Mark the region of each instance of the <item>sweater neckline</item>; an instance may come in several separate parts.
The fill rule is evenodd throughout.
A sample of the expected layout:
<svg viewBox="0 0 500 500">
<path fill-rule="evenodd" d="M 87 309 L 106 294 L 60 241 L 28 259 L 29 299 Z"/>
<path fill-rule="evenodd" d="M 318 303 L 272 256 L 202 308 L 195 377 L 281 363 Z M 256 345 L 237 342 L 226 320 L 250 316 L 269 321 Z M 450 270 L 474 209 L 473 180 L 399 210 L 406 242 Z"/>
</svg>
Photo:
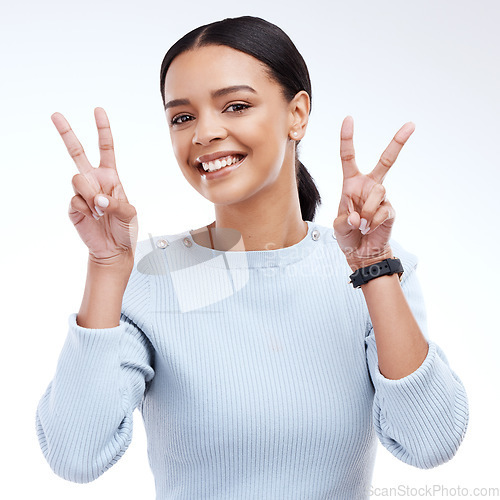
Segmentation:
<svg viewBox="0 0 500 500">
<path fill-rule="evenodd" d="M 297 243 L 291 246 L 283 248 L 271 250 L 237 251 L 229 251 L 215 250 L 198 244 L 194 240 L 189 230 L 183 234 L 183 241 L 186 252 L 196 261 L 212 267 L 223 268 L 251 268 L 282 267 L 304 259 L 314 251 L 318 246 L 318 242 L 320 235 L 319 226 L 311 221 L 305 221 L 308 226 L 308 231 L 304 238 Z"/>
</svg>

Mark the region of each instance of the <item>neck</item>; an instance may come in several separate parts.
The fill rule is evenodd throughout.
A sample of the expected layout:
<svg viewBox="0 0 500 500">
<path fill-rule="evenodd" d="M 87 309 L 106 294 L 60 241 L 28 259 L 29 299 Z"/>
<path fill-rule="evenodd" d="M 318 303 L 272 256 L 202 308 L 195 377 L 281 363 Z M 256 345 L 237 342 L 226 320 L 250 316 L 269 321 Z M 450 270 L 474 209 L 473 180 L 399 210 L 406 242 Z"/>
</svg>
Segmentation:
<svg viewBox="0 0 500 500">
<path fill-rule="evenodd" d="M 245 251 L 272 250 L 289 247 L 298 243 L 306 236 L 308 227 L 306 222 L 299 217 L 295 219 L 291 219 L 284 221 L 268 217 L 265 223 L 258 219 L 246 220 L 242 221 L 238 219 L 231 223 L 232 218 L 224 219 L 227 222 L 219 222 L 219 218 L 207 226 L 208 232 L 208 238 L 203 239 L 209 244 L 203 245 L 217 250 L 230 251 Z"/>
</svg>

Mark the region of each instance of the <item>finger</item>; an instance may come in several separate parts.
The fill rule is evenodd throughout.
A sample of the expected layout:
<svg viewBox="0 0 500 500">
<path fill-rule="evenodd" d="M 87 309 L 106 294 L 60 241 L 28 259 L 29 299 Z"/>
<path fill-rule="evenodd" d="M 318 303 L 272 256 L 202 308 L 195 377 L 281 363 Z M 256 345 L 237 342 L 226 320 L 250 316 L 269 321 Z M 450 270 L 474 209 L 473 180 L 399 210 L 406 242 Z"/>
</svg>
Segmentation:
<svg viewBox="0 0 500 500">
<path fill-rule="evenodd" d="M 347 237 L 351 235 L 355 236 L 359 241 L 359 233 L 360 217 L 357 212 L 352 212 L 349 214 L 343 214 L 338 216 L 334 221 L 334 229 L 336 234 L 342 237 Z"/>
<path fill-rule="evenodd" d="M 355 210 L 352 198 L 350 197 L 349 196 L 348 203 L 348 212 L 349 214 L 353 212 L 355 212 Z"/>
<path fill-rule="evenodd" d="M 103 108 L 97 107 L 94 111 L 95 119 L 98 130 L 100 157 L 100 167 L 116 169 L 116 165 L 113 139 L 108 118 Z"/>
<path fill-rule="evenodd" d="M 95 203 L 101 210 L 109 215 L 115 215 L 119 219 L 124 222 L 129 222 L 135 217 L 137 217 L 137 213 L 135 207 L 131 205 L 127 202 L 122 201 L 110 196 L 103 194 L 99 194 L 94 199 Z"/>
<path fill-rule="evenodd" d="M 95 196 L 101 191 L 95 189 L 90 183 L 86 176 L 82 174 L 75 174 L 72 179 L 72 183 L 73 189 L 76 195 L 80 196 L 87 204 L 89 211 L 93 214 L 98 217 L 101 215 L 95 206 L 94 200 Z"/>
<path fill-rule="evenodd" d="M 360 214 L 361 219 L 360 222 L 360 229 L 362 234 L 366 234 L 371 226 L 372 220 L 379 207 L 385 200 L 386 196 L 386 192 L 385 188 L 382 184 L 378 183 L 373 185 L 362 207 Z"/>
<path fill-rule="evenodd" d="M 396 160 L 402 148 L 415 129 L 415 124 L 411 122 L 406 122 L 396 134 L 388 146 L 382 154 L 377 164 L 369 175 L 378 183 L 382 182 L 389 170 Z"/>
<path fill-rule="evenodd" d="M 73 224 L 75 225 L 82 221 L 84 215 L 89 218 L 99 220 L 97 219 L 101 218 L 92 213 L 85 199 L 79 195 L 75 195 L 71 200 L 68 209 L 68 215 Z"/>
<path fill-rule="evenodd" d="M 360 241 L 362 237 L 358 229 L 359 225 L 359 215 L 356 211 L 348 215 L 345 213 L 337 217 L 334 221 L 334 234 L 339 243 L 343 252 L 347 255 L 351 255 L 359 246 Z M 353 226 L 350 226 L 348 222 L 348 218 L 353 222 Z"/>
<path fill-rule="evenodd" d="M 71 128 L 69 124 L 62 114 L 56 112 L 51 117 L 52 120 L 63 140 L 70 155 L 74 161 L 79 171 L 84 174 L 92 173 L 93 169 L 85 154 L 84 149 Z"/>
<path fill-rule="evenodd" d="M 389 222 L 393 225 L 395 218 L 395 210 L 389 202 L 384 202 L 378 209 L 372 219 L 370 226 L 370 233 L 372 233 L 381 225 Z"/>
<path fill-rule="evenodd" d="M 351 116 L 347 116 L 344 120 L 341 129 L 340 151 L 343 173 L 343 178 L 346 179 L 359 173 L 355 160 L 355 154 L 353 142 L 353 119 Z"/>
</svg>

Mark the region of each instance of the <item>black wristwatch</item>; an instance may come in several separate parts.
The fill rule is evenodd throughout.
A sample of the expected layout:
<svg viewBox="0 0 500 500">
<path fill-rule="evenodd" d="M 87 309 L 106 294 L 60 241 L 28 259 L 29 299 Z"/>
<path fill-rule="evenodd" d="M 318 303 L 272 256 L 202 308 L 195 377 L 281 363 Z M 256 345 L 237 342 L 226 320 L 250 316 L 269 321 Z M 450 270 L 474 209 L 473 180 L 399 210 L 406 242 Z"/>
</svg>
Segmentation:
<svg viewBox="0 0 500 500">
<path fill-rule="evenodd" d="M 394 258 L 389 258 L 373 264 L 369 266 L 358 269 L 352 274 L 349 277 L 353 286 L 354 288 L 358 288 L 362 285 L 373 279 L 386 275 L 390 275 L 398 273 L 401 282 L 401 277 L 404 271 L 401 261 L 396 257 Z"/>
</svg>

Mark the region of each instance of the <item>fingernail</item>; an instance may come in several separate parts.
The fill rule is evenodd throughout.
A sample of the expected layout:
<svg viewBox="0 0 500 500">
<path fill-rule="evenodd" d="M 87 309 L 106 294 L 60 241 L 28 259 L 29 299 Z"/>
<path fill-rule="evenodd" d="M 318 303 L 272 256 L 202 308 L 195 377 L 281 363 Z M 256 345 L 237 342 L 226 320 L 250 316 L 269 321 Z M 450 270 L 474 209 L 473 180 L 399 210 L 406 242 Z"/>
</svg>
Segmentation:
<svg viewBox="0 0 500 500">
<path fill-rule="evenodd" d="M 349 219 L 349 217 L 348 215 L 347 222 L 351 227 L 353 226 Z"/>
<path fill-rule="evenodd" d="M 370 231 L 370 227 L 366 227 L 365 229 L 361 231 L 361 234 L 365 235 Z"/>
<path fill-rule="evenodd" d="M 104 213 L 100 208 L 95 205 L 94 207 L 99 216 L 102 216 Z"/>
<path fill-rule="evenodd" d="M 93 217 L 97 220 L 99 220 L 99 217 L 92 213 Z"/>
<path fill-rule="evenodd" d="M 99 206 L 105 208 L 109 206 L 109 200 L 105 197 L 101 195 L 99 195 L 97 201 Z"/>
<path fill-rule="evenodd" d="M 367 222 L 367 220 L 366 219 L 362 218 L 360 223 L 360 227 L 359 228 L 362 233 L 366 228 Z"/>
</svg>

